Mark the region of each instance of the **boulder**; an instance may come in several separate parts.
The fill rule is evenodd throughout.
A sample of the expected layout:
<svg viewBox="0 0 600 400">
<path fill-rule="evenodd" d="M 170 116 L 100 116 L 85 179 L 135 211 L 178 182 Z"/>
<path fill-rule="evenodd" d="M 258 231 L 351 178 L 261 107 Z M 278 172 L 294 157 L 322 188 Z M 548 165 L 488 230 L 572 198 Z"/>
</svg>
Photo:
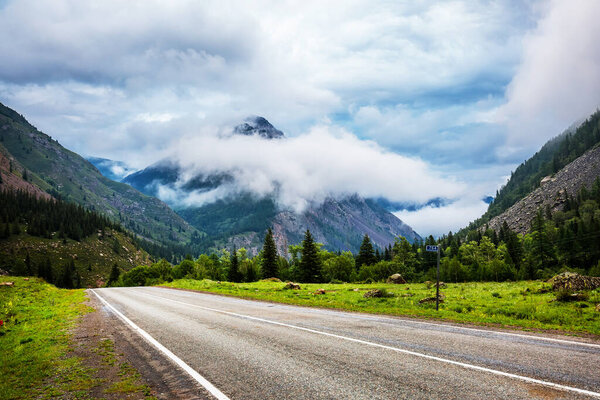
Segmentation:
<svg viewBox="0 0 600 400">
<path fill-rule="evenodd" d="M 10 287 L 14 286 L 14 282 L 10 282 L 6 281 L 8 282 L 0 282 L 0 286 L 6 286 Z"/>
<path fill-rule="evenodd" d="M 419 304 L 428 303 L 434 303 L 436 302 L 436 298 L 437 297 L 434 296 L 430 297 L 424 298 L 419 301 Z M 439 303 L 443 303 L 445 298 L 445 296 L 444 295 L 440 293 L 439 299 Z"/>
<path fill-rule="evenodd" d="M 269 277 L 271 278 L 262 279 L 261 282 L 282 282 L 279 278 L 273 277 Z"/>
<path fill-rule="evenodd" d="M 322 295 L 326 294 L 326 293 L 325 289 L 321 288 L 319 289 L 318 289 L 313 293 L 316 295 Z"/>
<path fill-rule="evenodd" d="M 552 284 L 552 289 L 556 291 L 563 290 L 571 290 L 575 291 L 588 290 L 593 290 L 600 287 L 600 277 L 595 277 L 585 276 L 570 272 L 565 272 L 551 278 L 548 282 Z"/>
<path fill-rule="evenodd" d="M 406 284 L 406 282 L 405 280 L 400 274 L 396 273 L 388 277 L 387 282 L 387 283 L 400 284 Z"/>
<path fill-rule="evenodd" d="M 287 282 L 283 288 L 285 290 L 299 290 L 301 289 L 300 285 L 292 282 Z"/>
<path fill-rule="evenodd" d="M 368 291 L 362 296 L 365 298 L 377 298 L 384 297 L 384 293 L 379 289 L 375 289 Z"/>
<path fill-rule="evenodd" d="M 595 310 L 596 312 L 600 312 L 600 302 L 598 305 L 597 303 Z"/>
</svg>

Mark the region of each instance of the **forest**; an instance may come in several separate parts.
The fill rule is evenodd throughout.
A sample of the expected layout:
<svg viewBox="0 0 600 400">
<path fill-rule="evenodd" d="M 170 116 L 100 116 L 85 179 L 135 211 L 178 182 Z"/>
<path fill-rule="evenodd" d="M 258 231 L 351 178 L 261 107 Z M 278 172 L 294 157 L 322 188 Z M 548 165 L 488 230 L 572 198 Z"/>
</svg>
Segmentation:
<svg viewBox="0 0 600 400">
<path fill-rule="evenodd" d="M 552 213 L 548 210 L 540 209 L 532 223 L 531 232 L 523 236 L 511 231 L 505 223 L 499 232 L 490 229 L 472 230 L 464 241 L 452 232 L 437 240 L 430 236 L 425 241 L 410 243 L 403 237 L 398 237 L 394 243 L 383 249 L 374 247 L 369 237 L 365 235 L 359 253 L 355 255 L 349 252 L 333 252 L 325 250 L 321 244 L 315 242 L 310 232 L 306 232 L 303 243 L 289 247 L 289 259 L 277 254 L 271 231 L 267 230 L 262 252 L 251 258 L 246 249 L 225 249 L 209 254 L 203 254 L 194 259 L 190 256 L 174 267 L 164 259 L 149 266 L 141 266 L 121 275 L 118 267 L 114 266 L 111 282 L 116 285 L 132 286 L 155 284 L 181 278 L 221 280 L 236 282 L 250 282 L 270 278 L 302 282 L 382 282 L 395 273 L 399 273 L 409 282 L 435 281 L 437 254 L 425 251 L 425 246 L 437 244 L 441 247 L 440 278 L 447 282 L 486 281 L 507 281 L 547 279 L 560 272 L 571 271 L 594 276 L 600 275 L 600 178 L 590 189 L 584 188 L 577 195 L 568 197 L 564 210 Z"/>
</svg>

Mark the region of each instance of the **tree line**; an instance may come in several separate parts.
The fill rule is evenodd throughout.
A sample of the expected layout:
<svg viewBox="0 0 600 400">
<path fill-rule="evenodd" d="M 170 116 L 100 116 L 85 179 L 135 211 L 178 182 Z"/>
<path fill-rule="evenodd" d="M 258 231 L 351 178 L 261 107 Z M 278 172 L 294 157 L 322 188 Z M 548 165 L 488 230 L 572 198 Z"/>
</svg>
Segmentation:
<svg viewBox="0 0 600 400">
<path fill-rule="evenodd" d="M 196 259 L 189 256 L 179 264 L 172 265 L 164 259 L 150 266 L 140 266 L 114 280 L 116 284 L 131 286 L 152 284 L 181 278 L 222 280 L 236 282 L 249 282 L 270 278 L 303 282 L 372 282 L 385 280 L 394 273 L 399 273 L 408 281 L 420 282 L 435 279 L 437 255 L 424 250 L 427 245 L 439 245 L 441 249 L 440 273 L 442 280 L 450 282 L 546 279 L 564 270 L 569 270 L 600 277 L 600 178 L 590 189 L 584 188 L 575 196 L 567 196 L 564 210 L 553 212 L 547 208 L 538 210 L 528 234 L 520 235 L 511 230 L 505 221 L 498 232 L 491 229 L 472 230 L 463 238 L 451 232 L 436 240 L 431 235 L 423 241 L 409 242 L 405 237 L 398 237 L 394 243 L 382 249 L 374 246 L 368 235 L 365 235 L 358 254 L 328 251 L 315 241 L 308 229 L 301 244 L 289 246 L 289 259 L 278 255 L 271 228 L 267 230 L 262 249 L 256 256 L 250 257 L 245 248 L 220 251 L 201 255 Z"/>
</svg>

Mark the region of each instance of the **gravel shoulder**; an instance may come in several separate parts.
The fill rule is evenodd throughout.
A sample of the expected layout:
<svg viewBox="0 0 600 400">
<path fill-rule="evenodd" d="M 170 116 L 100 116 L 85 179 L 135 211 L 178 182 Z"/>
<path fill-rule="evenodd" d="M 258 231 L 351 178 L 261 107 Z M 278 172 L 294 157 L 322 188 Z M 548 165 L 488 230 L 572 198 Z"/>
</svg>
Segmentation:
<svg viewBox="0 0 600 400">
<path fill-rule="evenodd" d="M 136 333 L 128 327 L 115 315 L 105 308 L 93 293 L 88 291 L 87 305 L 96 311 L 84 315 L 73 333 L 73 355 L 80 357 L 84 366 L 91 372 L 94 383 L 88 391 L 88 398 L 117 399 L 202 399 L 211 397 L 199 395 L 202 391 L 197 384 L 183 373 L 169 360 L 164 357 Z"/>
</svg>

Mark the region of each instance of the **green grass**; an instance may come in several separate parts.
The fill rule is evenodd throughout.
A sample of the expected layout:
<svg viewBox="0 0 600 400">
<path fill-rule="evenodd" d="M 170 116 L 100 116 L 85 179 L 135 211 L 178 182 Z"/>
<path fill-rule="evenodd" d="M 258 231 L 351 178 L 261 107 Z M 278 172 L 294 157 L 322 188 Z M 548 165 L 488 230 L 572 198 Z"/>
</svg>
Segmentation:
<svg viewBox="0 0 600 400">
<path fill-rule="evenodd" d="M 435 287 L 428 289 L 425 284 L 417 284 L 413 283 L 404 285 L 382 284 L 301 284 L 301 290 L 283 290 L 284 283 L 274 282 L 234 283 L 205 280 L 200 281 L 183 279 L 174 281 L 163 286 L 196 290 L 247 298 L 297 305 L 339 309 L 360 312 L 439 319 L 457 322 L 538 330 L 554 330 L 571 333 L 600 335 L 600 312 L 595 311 L 596 304 L 600 303 L 600 289 L 590 292 L 589 301 L 571 302 L 561 302 L 553 301 L 557 294 L 540 289 L 547 288 L 548 284 L 538 281 L 505 282 L 501 283 L 481 282 L 450 284 L 440 290 L 446 297 L 439 311 L 435 311 L 435 304 L 419 304 L 420 299 L 435 296 Z M 374 288 L 385 289 L 394 297 L 382 298 L 364 298 L 363 293 Z M 323 295 L 312 294 L 320 287 L 328 292 Z"/>
<path fill-rule="evenodd" d="M 35 278 L 31 278 L 27 281 L 21 277 L 0 277 L 0 281 L 15 281 L 14 287 L 0 287 L 0 317 L 4 322 L 4 326 L 0 328 L 0 352 L 2 359 L 0 366 L 0 399 L 20 399 L 25 398 L 59 396 L 66 392 L 70 392 L 77 398 L 81 398 L 93 383 L 89 371 L 82 367 L 78 359 L 66 357 L 69 351 L 69 329 L 74 326 L 78 317 L 89 310 L 83 303 L 85 295 L 83 290 L 66 290 L 58 289 Z M 57 377 L 52 385 L 45 385 L 44 379 L 50 376 Z"/>
</svg>

